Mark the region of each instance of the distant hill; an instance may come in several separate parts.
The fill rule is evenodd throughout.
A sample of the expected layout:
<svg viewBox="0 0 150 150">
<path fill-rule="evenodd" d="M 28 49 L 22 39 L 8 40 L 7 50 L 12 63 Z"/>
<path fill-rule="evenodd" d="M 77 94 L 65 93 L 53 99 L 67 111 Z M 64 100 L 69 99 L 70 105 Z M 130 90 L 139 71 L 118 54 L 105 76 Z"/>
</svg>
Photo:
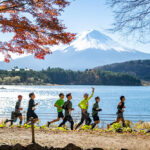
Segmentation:
<svg viewBox="0 0 150 150">
<path fill-rule="evenodd" d="M 133 75 L 137 77 L 142 80 L 149 81 L 150 81 L 150 60 L 138 60 L 136 61 L 131 61 L 120 63 L 116 63 L 109 65 L 102 66 L 98 67 L 95 68 L 97 69 L 101 69 L 99 70 L 107 71 L 118 72 L 127 73 L 131 75 Z"/>
<path fill-rule="evenodd" d="M 33 85 L 44 85 L 51 84 L 70 85 L 127 85 L 137 86 L 141 85 L 141 81 L 137 78 L 133 76 L 127 74 L 121 73 L 114 73 L 109 71 L 91 70 L 85 70 L 84 72 L 78 71 L 66 70 L 59 68 L 48 68 L 47 70 L 37 71 L 30 70 L 30 71 L 21 70 L 15 71 L 16 70 L 8 71 L 0 70 L 0 83 L 1 85 L 5 84 L 6 85 L 16 84 Z"/>
<path fill-rule="evenodd" d="M 96 30 L 91 30 L 78 34 L 76 39 L 69 45 L 63 46 L 65 45 L 60 45 L 54 48 L 53 46 L 52 50 L 53 48 L 53 54 L 51 55 L 47 55 L 44 60 L 40 60 L 36 59 L 32 55 L 20 58 L 13 60 L 9 63 L 0 62 L 0 69 L 8 70 L 16 66 L 20 68 L 30 68 L 34 70 L 38 70 L 47 69 L 48 67 L 55 68 L 57 67 L 65 69 L 78 70 L 82 70 L 94 68 L 96 66 L 100 66 L 108 64 L 124 62 L 125 61 L 144 59 L 150 59 L 150 54 L 144 53 L 137 50 L 131 49 L 128 48 L 121 45 L 117 42 L 112 39 L 108 36 Z"/>
</svg>

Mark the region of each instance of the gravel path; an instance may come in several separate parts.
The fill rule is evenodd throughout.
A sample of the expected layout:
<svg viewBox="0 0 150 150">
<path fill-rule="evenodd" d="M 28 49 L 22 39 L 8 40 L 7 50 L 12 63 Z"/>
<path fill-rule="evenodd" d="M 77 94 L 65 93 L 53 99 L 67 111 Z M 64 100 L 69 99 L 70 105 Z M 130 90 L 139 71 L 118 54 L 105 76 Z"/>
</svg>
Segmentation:
<svg viewBox="0 0 150 150">
<path fill-rule="evenodd" d="M 105 133 L 101 133 L 97 131 L 92 132 L 82 131 L 69 131 L 65 132 L 61 131 L 40 130 L 36 130 L 35 132 L 36 142 L 41 145 L 51 147 L 49 146 L 58 147 L 65 147 L 68 143 L 72 143 L 84 149 L 93 148 L 102 148 L 108 150 L 120 150 L 121 148 L 135 150 L 150 150 L 150 135 L 139 135 L 125 134 Z M 29 144 L 31 144 L 31 129 L 26 129 L 16 128 L 10 129 L 12 128 L 0 128 L 0 145 L 5 144 L 14 145 L 18 143 L 25 146 Z"/>
</svg>

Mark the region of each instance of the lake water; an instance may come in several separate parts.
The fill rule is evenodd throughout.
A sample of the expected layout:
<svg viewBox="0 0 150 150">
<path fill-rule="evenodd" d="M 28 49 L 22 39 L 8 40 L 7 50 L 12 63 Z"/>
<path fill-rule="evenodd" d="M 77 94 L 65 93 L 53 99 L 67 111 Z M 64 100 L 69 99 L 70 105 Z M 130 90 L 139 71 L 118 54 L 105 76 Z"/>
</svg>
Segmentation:
<svg viewBox="0 0 150 150">
<path fill-rule="evenodd" d="M 49 120 L 56 118 L 56 108 L 53 107 L 55 102 L 58 98 L 59 93 L 62 92 L 65 94 L 69 92 L 71 92 L 73 97 L 72 102 L 75 109 L 73 113 L 74 119 L 76 120 L 79 118 L 80 114 L 80 110 L 77 105 L 83 98 L 83 94 L 86 93 L 91 93 L 91 86 L 82 86 L 78 85 L 78 86 L 74 85 L 72 86 L 66 85 L 64 86 L 0 86 L 5 88 L 7 89 L 0 89 L 0 114 L 3 116 L 10 116 L 10 114 L 6 114 L 14 110 L 15 104 L 17 99 L 17 95 L 21 94 L 22 96 L 23 94 L 22 106 L 25 111 L 27 110 L 28 103 L 29 97 L 28 99 L 28 95 L 30 92 L 34 92 L 36 96 L 35 102 L 38 102 L 39 104 L 36 110 L 36 113 L 39 114 L 39 117 L 42 122 L 42 124 Z M 101 119 L 104 120 L 108 120 L 108 122 L 111 122 L 111 120 L 115 120 L 116 117 L 117 105 L 120 102 L 119 98 L 122 94 L 126 97 L 125 106 L 126 104 L 125 115 L 125 119 L 129 119 L 135 121 L 142 119 L 140 120 L 150 121 L 150 116 L 142 116 L 145 115 L 149 115 L 150 113 L 150 86 L 97 86 L 93 86 L 95 87 L 95 91 L 94 96 L 89 102 L 89 112 L 91 112 L 93 103 L 95 102 L 94 97 L 99 96 L 100 96 L 101 100 L 99 104 L 100 108 L 102 108 L 103 111 L 99 113 Z M 131 115 L 136 115 L 134 116 L 129 116 Z"/>
</svg>

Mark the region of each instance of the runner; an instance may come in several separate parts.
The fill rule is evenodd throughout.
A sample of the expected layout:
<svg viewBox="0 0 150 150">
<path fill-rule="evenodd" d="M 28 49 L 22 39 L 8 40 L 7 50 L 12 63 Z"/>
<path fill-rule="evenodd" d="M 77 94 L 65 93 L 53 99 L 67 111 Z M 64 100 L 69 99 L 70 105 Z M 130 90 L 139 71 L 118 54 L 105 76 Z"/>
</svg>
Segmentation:
<svg viewBox="0 0 150 150">
<path fill-rule="evenodd" d="M 18 117 L 20 121 L 19 124 L 22 125 L 22 113 L 19 111 L 23 110 L 21 107 L 21 102 L 23 97 L 21 96 L 23 95 L 18 95 L 18 101 L 16 102 L 15 109 L 16 110 L 11 113 L 11 119 L 10 120 L 6 119 L 7 120 L 3 123 L 5 124 L 9 122 L 11 122 L 11 125 L 13 125 L 13 122 L 16 122 Z"/>
<path fill-rule="evenodd" d="M 100 118 L 99 120 L 98 112 L 102 111 L 103 110 L 99 108 L 99 104 L 98 103 L 100 102 L 100 98 L 98 97 L 96 97 L 95 100 L 96 102 L 93 106 L 92 111 L 92 115 L 94 122 L 91 129 L 94 129 L 96 125 L 100 123 Z"/>
<path fill-rule="evenodd" d="M 86 125 L 90 125 L 91 121 L 89 114 L 87 111 L 88 107 L 88 101 L 93 97 L 94 91 L 96 89 L 92 88 L 92 93 L 90 97 L 89 96 L 86 92 L 84 95 L 84 99 L 77 105 L 81 108 L 82 115 L 81 113 L 81 120 L 78 125 L 77 125 L 75 129 L 76 129 L 81 125 L 82 125 L 85 120 Z"/>
<path fill-rule="evenodd" d="M 118 109 L 117 114 L 117 120 L 109 125 L 113 125 L 115 123 L 119 123 L 121 120 L 122 122 L 123 127 L 126 127 L 124 118 L 123 114 L 124 110 L 125 107 L 126 109 L 125 105 L 124 101 L 125 103 L 125 97 L 123 96 L 120 97 L 121 102 L 118 104 L 117 109 Z"/>
<path fill-rule="evenodd" d="M 30 120 L 31 122 L 31 117 L 33 117 L 34 121 L 34 123 L 38 121 L 38 117 L 36 113 L 34 112 L 35 108 L 36 105 L 37 107 L 38 103 L 35 104 L 34 98 L 35 100 L 35 94 L 34 93 L 30 93 L 29 96 L 30 99 L 29 102 L 27 114 L 27 122 L 26 122 L 27 124 Z"/>
<path fill-rule="evenodd" d="M 71 130 L 73 130 L 74 123 L 71 115 L 71 111 L 75 109 L 73 108 L 72 107 L 72 102 L 71 101 L 72 97 L 71 93 L 69 93 L 65 96 L 67 97 L 67 101 L 64 103 L 63 108 L 64 110 L 65 108 L 65 117 L 63 121 L 58 127 L 60 127 L 64 125 L 67 121 L 69 121 L 71 125 Z"/>
<path fill-rule="evenodd" d="M 57 109 L 58 116 L 57 119 L 56 119 L 52 121 L 47 123 L 47 124 L 49 128 L 49 125 L 60 120 L 61 118 L 64 119 L 63 111 L 62 107 L 64 104 L 64 94 L 62 93 L 59 94 L 60 99 L 56 101 L 55 105 L 54 105 Z"/>
</svg>

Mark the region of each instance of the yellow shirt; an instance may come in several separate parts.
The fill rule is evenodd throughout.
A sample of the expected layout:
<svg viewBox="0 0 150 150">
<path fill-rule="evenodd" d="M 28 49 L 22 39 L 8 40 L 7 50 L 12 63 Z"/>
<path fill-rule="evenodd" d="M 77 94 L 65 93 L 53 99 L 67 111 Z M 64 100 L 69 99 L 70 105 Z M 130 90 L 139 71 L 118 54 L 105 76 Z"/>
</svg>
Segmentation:
<svg viewBox="0 0 150 150">
<path fill-rule="evenodd" d="M 90 97 L 87 97 L 89 98 L 85 100 L 84 98 L 79 104 L 80 108 L 83 109 L 88 109 L 88 102 L 93 96 L 94 92 L 93 91 Z"/>
</svg>

